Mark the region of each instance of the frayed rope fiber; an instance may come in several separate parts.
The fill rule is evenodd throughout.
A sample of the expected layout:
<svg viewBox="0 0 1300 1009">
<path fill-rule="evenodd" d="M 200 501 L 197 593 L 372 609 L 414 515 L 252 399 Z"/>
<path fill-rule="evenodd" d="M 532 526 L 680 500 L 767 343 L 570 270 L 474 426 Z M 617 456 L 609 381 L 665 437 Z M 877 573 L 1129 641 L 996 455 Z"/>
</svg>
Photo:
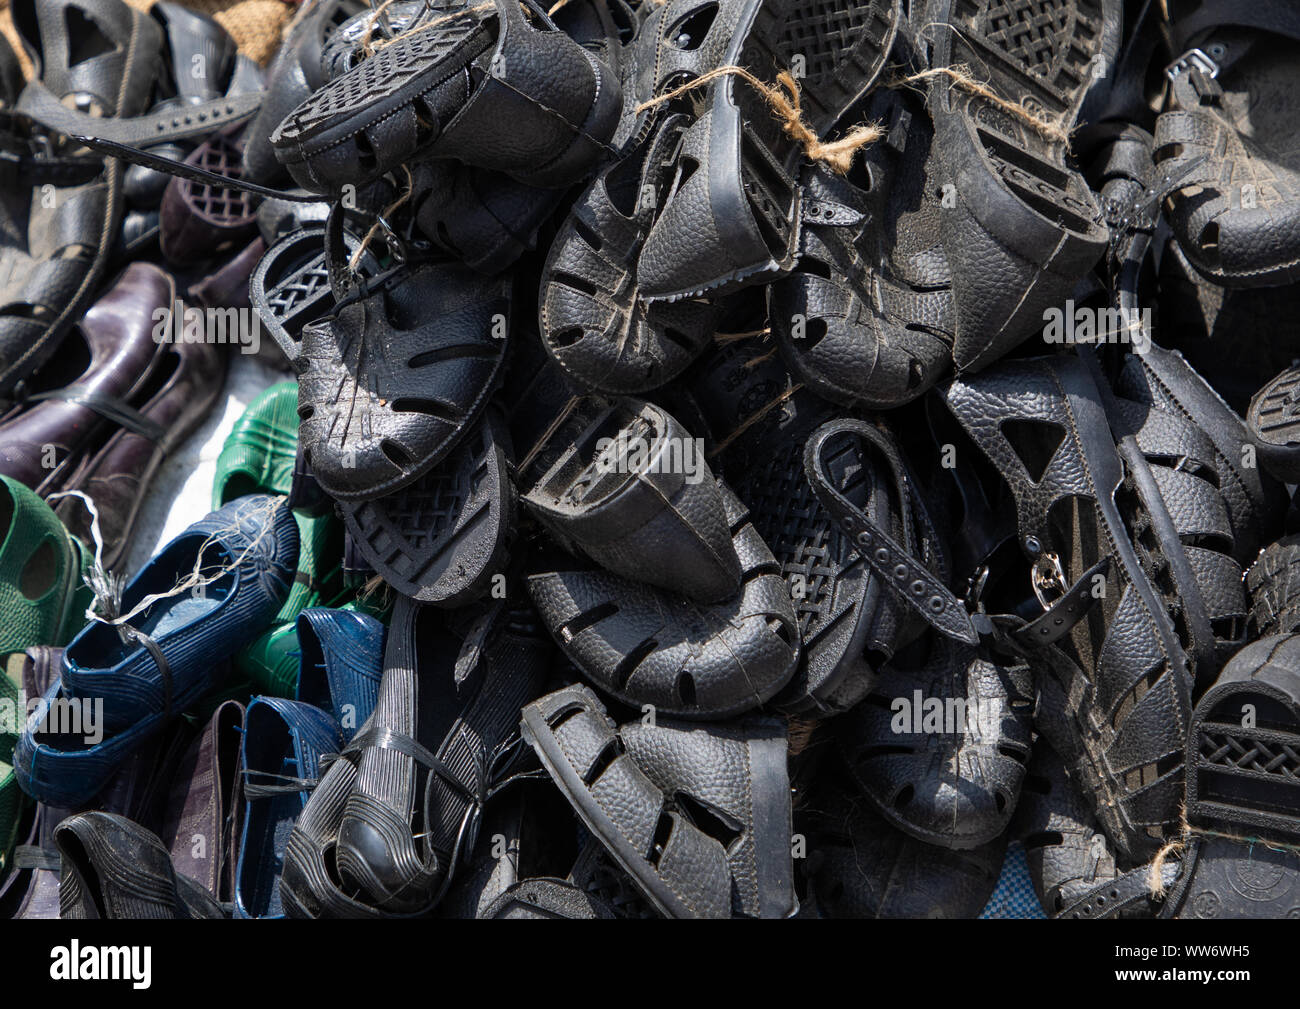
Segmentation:
<svg viewBox="0 0 1300 1009">
<path fill-rule="evenodd" d="M 840 176 L 849 172 L 854 154 L 885 136 L 878 124 L 859 124 L 842 137 L 829 142 L 821 140 L 803 118 L 799 84 L 789 70 L 782 70 L 777 76 L 775 85 L 767 84 L 742 67 L 729 65 L 709 71 L 663 94 L 639 104 L 635 110 L 637 114 L 684 95 L 721 77 L 734 76 L 745 81 L 763 96 L 781 122 L 784 132 L 802 146 L 808 160 L 823 162 Z M 957 87 L 979 97 L 1009 114 L 1050 141 L 1069 144 L 1070 136 L 1060 126 L 1032 112 L 1024 106 L 1000 97 L 985 84 L 974 79 L 967 67 L 961 65 L 928 70 L 889 82 L 890 87 L 904 86 L 939 76 L 946 76 Z"/>
<path fill-rule="evenodd" d="M 830 142 L 822 141 L 803 119 L 799 84 L 789 70 L 782 70 L 777 76 L 775 85 L 767 84 L 742 67 L 728 65 L 714 69 L 672 90 L 638 105 L 635 110 L 638 115 L 645 110 L 677 98 L 720 77 L 737 76 L 749 84 L 764 97 L 782 122 L 784 132 L 802 146 L 809 160 L 823 162 L 841 176 L 849 171 L 854 153 L 884 136 L 883 130 L 876 124 L 863 124 L 853 127 L 845 136 Z"/>
<path fill-rule="evenodd" d="M 1181 858 L 1190 840 L 1197 837 L 1223 839 L 1246 845 L 1253 849 L 1257 845 L 1268 850 L 1300 855 L 1300 845 L 1290 845 L 1257 836 L 1236 834 L 1192 827 L 1189 823 L 1184 812 L 1181 819 L 1180 836 L 1162 846 L 1149 867 L 1148 886 L 1153 897 L 1163 898 L 1167 892 L 1162 879 L 1165 863 L 1171 858 Z"/>
</svg>

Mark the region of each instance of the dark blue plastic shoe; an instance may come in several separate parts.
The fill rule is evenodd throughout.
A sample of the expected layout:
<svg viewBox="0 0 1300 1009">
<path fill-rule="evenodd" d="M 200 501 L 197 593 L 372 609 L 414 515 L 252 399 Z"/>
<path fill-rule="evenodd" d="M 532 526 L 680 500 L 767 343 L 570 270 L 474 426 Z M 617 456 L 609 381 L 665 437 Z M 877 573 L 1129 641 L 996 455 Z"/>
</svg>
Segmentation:
<svg viewBox="0 0 1300 1009">
<path fill-rule="evenodd" d="M 300 669 L 296 699 L 333 712 L 347 742 L 369 717 L 375 706 L 383 673 L 383 659 L 386 629 L 384 624 L 373 616 L 344 609 L 310 608 L 299 613 L 296 626 L 300 650 Z"/>
<path fill-rule="evenodd" d="M 343 737 L 334 716 L 310 704 L 274 697 L 257 697 L 249 704 L 245 721 L 243 745 L 245 816 L 236 873 L 235 918 L 284 918 L 279 888 L 285 849 L 291 831 L 321 773 L 321 756 L 340 751 Z"/>
<path fill-rule="evenodd" d="M 121 761 L 199 699 L 213 686 L 213 672 L 268 626 L 287 597 L 297 563 L 298 535 L 295 520 L 281 497 L 251 495 L 233 501 L 188 528 L 149 561 L 123 592 L 119 612 L 127 613 L 149 597 L 161 595 L 120 628 L 95 621 L 79 632 L 64 652 L 61 680 L 44 696 L 49 705 L 49 718 L 30 721 L 15 750 L 15 767 L 22 789 L 45 804 L 72 808 L 94 798 Z M 174 591 L 197 571 L 196 585 Z"/>
</svg>

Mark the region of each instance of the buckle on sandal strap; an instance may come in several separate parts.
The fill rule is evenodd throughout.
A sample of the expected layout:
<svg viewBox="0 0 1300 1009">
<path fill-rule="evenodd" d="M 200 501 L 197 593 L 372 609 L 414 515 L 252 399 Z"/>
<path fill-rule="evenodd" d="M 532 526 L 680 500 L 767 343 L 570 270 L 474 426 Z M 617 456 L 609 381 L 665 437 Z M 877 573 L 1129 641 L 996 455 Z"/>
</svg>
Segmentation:
<svg viewBox="0 0 1300 1009">
<path fill-rule="evenodd" d="M 1220 71 L 1220 66 L 1203 50 L 1199 48 L 1194 48 L 1189 50 L 1165 68 L 1165 75 L 1171 82 L 1193 69 L 1200 70 L 1207 78 L 1216 79 Z"/>
</svg>

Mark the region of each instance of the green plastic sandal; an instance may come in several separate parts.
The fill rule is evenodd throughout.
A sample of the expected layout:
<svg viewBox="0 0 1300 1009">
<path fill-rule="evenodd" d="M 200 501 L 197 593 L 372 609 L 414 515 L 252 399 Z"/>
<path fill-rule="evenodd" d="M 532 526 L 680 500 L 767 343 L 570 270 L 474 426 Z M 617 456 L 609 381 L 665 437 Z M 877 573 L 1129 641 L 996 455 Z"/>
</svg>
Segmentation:
<svg viewBox="0 0 1300 1009">
<path fill-rule="evenodd" d="M 0 659 L 37 645 L 63 645 L 83 626 L 85 612 L 92 595 L 81 577 L 90 561 L 89 552 L 69 533 L 47 503 L 20 482 L 0 476 L 0 593 Z"/>
<path fill-rule="evenodd" d="M 291 490 L 299 421 L 297 415 L 297 384 L 293 381 L 284 381 L 271 386 L 250 403 L 226 439 L 218 459 L 213 491 L 213 509 L 238 497 L 257 492 L 287 494 Z"/>
<path fill-rule="evenodd" d="M 22 690 L 25 649 L 38 645 L 62 646 L 83 626 L 92 595 L 82 576 L 91 561 L 90 552 L 64 527 L 51 508 L 24 484 L 0 477 L 0 527 L 6 531 L 0 549 L 0 880 L 10 868 L 10 858 L 28 801 L 18 784 L 12 761 L 14 749 L 29 712 Z"/>
</svg>

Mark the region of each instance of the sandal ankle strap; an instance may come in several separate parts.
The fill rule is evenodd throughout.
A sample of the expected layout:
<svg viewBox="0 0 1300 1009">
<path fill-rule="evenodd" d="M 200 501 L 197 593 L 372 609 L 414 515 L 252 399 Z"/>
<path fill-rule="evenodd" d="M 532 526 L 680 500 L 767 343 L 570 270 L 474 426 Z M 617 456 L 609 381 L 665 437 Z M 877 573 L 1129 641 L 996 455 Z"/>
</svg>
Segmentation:
<svg viewBox="0 0 1300 1009">
<path fill-rule="evenodd" d="M 843 419 L 825 424 L 816 430 L 806 444 L 804 462 L 808 480 L 815 494 L 832 519 L 851 540 L 855 549 L 876 575 L 929 624 L 948 637 L 973 645 L 978 643 L 979 635 L 961 600 L 929 569 L 839 491 L 827 474 L 823 450 L 831 438 L 846 433 L 861 437 L 877 448 L 890 464 L 899 491 L 905 538 L 911 539 L 911 523 L 908 515 L 914 498 L 897 450 L 883 433 L 863 420 Z"/>
</svg>

